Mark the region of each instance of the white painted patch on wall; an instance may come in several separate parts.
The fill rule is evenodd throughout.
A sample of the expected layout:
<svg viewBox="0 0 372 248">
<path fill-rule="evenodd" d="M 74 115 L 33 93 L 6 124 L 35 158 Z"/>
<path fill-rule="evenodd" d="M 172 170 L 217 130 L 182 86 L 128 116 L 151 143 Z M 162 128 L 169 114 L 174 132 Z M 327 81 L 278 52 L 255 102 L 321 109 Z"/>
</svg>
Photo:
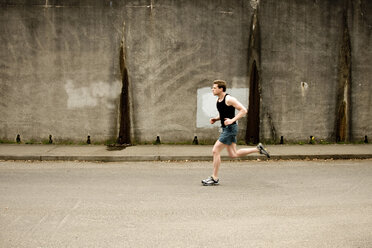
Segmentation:
<svg viewBox="0 0 372 248">
<path fill-rule="evenodd" d="M 117 81 L 110 83 L 98 82 L 92 83 L 87 87 L 75 87 L 73 80 L 67 80 L 65 86 L 65 90 L 68 96 L 67 105 L 68 109 L 73 109 L 91 107 L 95 107 L 99 105 L 105 105 L 109 109 L 114 109 L 115 105 L 114 100 L 117 99 L 121 92 L 121 82 Z"/>
<path fill-rule="evenodd" d="M 217 97 L 213 95 L 212 91 L 210 87 L 204 87 L 206 88 L 201 88 L 197 90 L 197 113 L 196 124 L 197 128 L 212 128 L 216 126 L 220 126 L 220 123 L 218 122 L 213 125 L 209 123 L 210 118 L 218 116 L 218 112 L 216 106 Z M 249 98 L 249 88 L 233 88 L 231 89 L 227 89 L 227 93 L 234 97 L 245 106 L 248 108 Z"/>
</svg>

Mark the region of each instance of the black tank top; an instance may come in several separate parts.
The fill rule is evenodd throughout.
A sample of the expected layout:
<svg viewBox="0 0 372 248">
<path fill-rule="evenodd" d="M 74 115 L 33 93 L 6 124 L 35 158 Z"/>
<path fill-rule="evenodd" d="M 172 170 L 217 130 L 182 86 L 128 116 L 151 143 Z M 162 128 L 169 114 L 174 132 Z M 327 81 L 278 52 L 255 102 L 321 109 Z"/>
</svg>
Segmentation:
<svg viewBox="0 0 372 248">
<path fill-rule="evenodd" d="M 217 99 L 217 110 L 218 108 L 221 124 L 222 127 L 225 127 L 224 120 L 226 118 L 233 119 L 235 116 L 235 108 L 232 106 L 227 106 L 225 101 L 228 94 L 226 94 L 223 100 L 220 103 Z M 232 123 L 235 124 L 236 122 Z"/>
</svg>

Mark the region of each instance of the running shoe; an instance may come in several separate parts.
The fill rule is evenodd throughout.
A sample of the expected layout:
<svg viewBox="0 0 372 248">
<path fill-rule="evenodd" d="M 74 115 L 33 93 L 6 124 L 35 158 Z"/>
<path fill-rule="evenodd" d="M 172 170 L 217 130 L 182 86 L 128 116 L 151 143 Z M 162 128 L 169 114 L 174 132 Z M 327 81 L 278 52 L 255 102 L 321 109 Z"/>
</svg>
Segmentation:
<svg viewBox="0 0 372 248">
<path fill-rule="evenodd" d="M 267 151 L 260 142 L 257 146 L 258 151 L 259 149 L 260 154 L 263 154 L 267 156 L 267 158 L 270 158 L 270 155 Z"/>
<path fill-rule="evenodd" d="M 216 180 L 212 178 L 214 177 L 211 176 L 210 177 L 201 181 L 204 187 L 205 186 L 209 186 L 218 185 L 219 183 L 219 179 Z"/>
</svg>

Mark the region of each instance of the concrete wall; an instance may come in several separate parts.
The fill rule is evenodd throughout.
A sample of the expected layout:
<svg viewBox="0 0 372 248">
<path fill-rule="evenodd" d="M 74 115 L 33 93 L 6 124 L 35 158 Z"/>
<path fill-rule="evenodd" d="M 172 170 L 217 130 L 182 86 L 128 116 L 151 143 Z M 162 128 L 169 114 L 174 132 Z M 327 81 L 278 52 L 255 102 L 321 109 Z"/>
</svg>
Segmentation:
<svg viewBox="0 0 372 248">
<path fill-rule="evenodd" d="M 283 135 L 285 140 L 307 139 L 310 135 L 325 139 L 331 137 L 334 127 L 335 117 L 338 56 L 342 38 L 342 19 L 343 1 L 279 1 L 263 1 L 260 10 L 260 15 L 262 35 L 262 74 L 264 131 L 262 135 L 267 139 L 273 138 L 270 129 L 275 128 L 277 139 Z M 268 117 L 272 117 L 272 125 L 268 122 Z"/>
<path fill-rule="evenodd" d="M 14 140 L 15 135 L 20 134 L 22 139 L 27 140 L 33 139 L 38 140 L 48 139 L 50 134 L 58 141 L 64 140 L 85 141 L 88 134 L 97 140 L 104 140 L 109 139 L 116 135 L 118 104 L 121 87 L 119 64 L 120 27 L 116 27 L 110 8 L 106 6 L 79 6 L 79 1 L 75 4 L 63 6 L 58 4 L 44 5 L 45 1 L 5 1 L 9 4 L 2 4 L 0 12 L 0 31 L 1 35 L 0 54 L 0 76 L 1 102 L 0 106 L 1 120 L 0 138 Z"/>
<path fill-rule="evenodd" d="M 262 38 L 262 78 L 263 130 L 261 137 L 278 140 L 281 135 L 288 140 L 301 140 L 314 135 L 317 139 L 334 140 L 335 119 L 340 48 L 342 43 L 343 31 L 343 15 L 346 8 L 351 44 L 351 67 L 352 80 L 351 85 L 352 107 L 352 140 L 361 140 L 366 135 L 371 135 L 372 114 L 371 109 L 372 102 L 370 95 L 372 88 L 370 80 L 372 74 L 371 67 L 371 37 L 372 19 L 367 13 L 372 13 L 372 3 L 367 1 L 273 1 L 261 1 L 260 18 Z M 275 130 L 275 138 L 272 130 Z"/>
<path fill-rule="evenodd" d="M 349 14 L 348 24 L 350 28 L 352 59 L 352 90 L 351 88 L 352 94 L 352 135 L 355 140 L 367 134 L 370 138 L 372 134 L 372 81 L 372 14 L 372 1 L 352 1 L 351 10 Z"/>
<path fill-rule="evenodd" d="M 343 29 L 342 16 L 346 5 L 352 48 L 352 135 L 357 141 L 366 135 L 371 136 L 372 112 L 371 85 L 371 17 L 372 3 L 363 0 L 353 3 L 340 0 L 330 1 L 219 0 L 140 0 L 114 1 L 98 0 L 52 1 L 0 0 L 0 98 L 0 139 L 14 140 L 18 133 L 25 140 L 46 140 L 51 133 L 56 140 L 85 141 L 88 134 L 93 141 L 114 140 L 118 134 L 122 80 L 120 73 L 120 42 L 124 35 L 127 55 L 126 60 L 130 84 L 132 140 L 136 142 L 152 142 L 159 136 L 162 142 L 190 142 L 196 134 L 200 140 L 213 141 L 218 137 L 218 127 L 205 123 L 213 113 L 215 99 L 208 91 L 212 81 L 218 78 L 228 80 L 232 93 L 247 107 L 249 92 L 248 48 L 252 16 L 256 8 L 260 27 L 261 125 L 260 137 L 264 140 L 278 140 L 281 135 L 287 140 L 306 140 L 311 134 L 319 139 L 332 139 L 334 130 L 339 51 L 341 46 Z M 246 117 L 240 121 L 240 140 L 244 137 L 246 122 Z"/>
<path fill-rule="evenodd" d="M 196 1 L 151 1 L 132 1 L 125 7 L 126 17 L 129 73 L 133 91 L 133 129 L 135 138 L 140 141 L 154 140 L 159 135 L 162 141 L 191 141 L 196 134 L 201 139 L 216 139 L 217 129 L 208 124 L 204 127 L 196 115 L 201 112 L 204 117 L 209 114 L 205 108 L 204 94 L 198 94 L 198 90 L 210 87 L 214 79 L 225 78 L 231 82 L 233 88 L 247 88 L 247 70 L 246 64 L 250 14 L 252 10 L 246 1 Z M 211 97 L 212 110 L 216 101 Z"/>
</svg>

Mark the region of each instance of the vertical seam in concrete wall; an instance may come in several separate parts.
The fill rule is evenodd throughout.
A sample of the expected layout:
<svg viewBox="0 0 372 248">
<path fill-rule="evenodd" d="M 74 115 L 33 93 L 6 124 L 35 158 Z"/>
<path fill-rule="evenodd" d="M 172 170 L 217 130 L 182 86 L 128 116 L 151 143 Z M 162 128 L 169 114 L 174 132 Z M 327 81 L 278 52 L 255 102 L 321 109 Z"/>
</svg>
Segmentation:
<svg viewBox="0 0 372 248">
<path fill-rule="evenodd" d="M 347 0 L 344 8 L 343 21 L 342 43 L 340 47 L 339 60 L 339 66 L 337 95 L 336 112 L 336 124 L 335 126 L 336 142 L 347 142 L 351 140 L 351 98 L 351 59 L 352 55 L 351 50 L 351 44 L 349 31 L 348 24 L 348 11 L 349 5 Z"/>
<path fill-rule="evenodd" d="M 246 143 L 255 143 L 259 142 L 261 129 L 260 126 L 261 122 L 262 104 L 262 100 L 261 67 L 260 65 L 261 61 L 260 36 L 258 15 L 259 3 L 257 0 L 257 5 L 255 5 L 254 12 L 252 17 L 248 50 L 248 65 L 249 85 L 250 96 L 247 123 L 246 135 L 245 139 Z M 253 110 L 251 105 L 252 101 L 252 97 L 254 93 L 251 87 L 254 83 L 258 88 L 256 94 L 258 91 L 258 116 L 252 117 Z M 255 124 L 258 125 L 258 134 L 253 134 L 251 129 L 254 125 L 254 122 L 258 122 Z M 252 140 L 252 135 L 258 136 Z M 258 82 L 253 83 L 252 80 L 256 80 Z M 253 121 L 252 118 L 257 118 Z M 272 124 L 272 122 L 269 123 Z M 274 133 L 275 136 L 275 130 Z"/>
<path fill-rule="evenodd" d="M 125 30 L 125 22 L 123 22 L 123 30 L 121 42 L 120 47 L 120 69 L 122 80 L 122 87 L 120 103 L 120 124 L 119 135 L 117 143 L 122 144 L 131 144 L 131 138 L 130 105 L 130 92 L 128 70 L 126 64 L 126 53 Z"/>
</svg>

